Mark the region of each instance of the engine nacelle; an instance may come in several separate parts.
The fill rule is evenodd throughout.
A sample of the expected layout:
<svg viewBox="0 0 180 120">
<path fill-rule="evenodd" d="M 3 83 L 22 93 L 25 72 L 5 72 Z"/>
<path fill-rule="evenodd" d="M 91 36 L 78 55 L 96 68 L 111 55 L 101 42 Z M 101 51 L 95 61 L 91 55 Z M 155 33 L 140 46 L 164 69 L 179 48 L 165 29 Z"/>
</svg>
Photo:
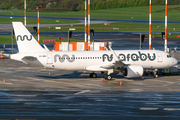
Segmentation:
<svg viewBox="0 0 180 120">
<path fill-rule="evenodd" d="M 123 75 L 128 78 L 141 77 L 142 76 L 144 71 L 143 72 L 143 67 L 140 65 L 129 65 L 131 66 L 127 66 L 124 71 L 124 74 Z"/>
</svg>

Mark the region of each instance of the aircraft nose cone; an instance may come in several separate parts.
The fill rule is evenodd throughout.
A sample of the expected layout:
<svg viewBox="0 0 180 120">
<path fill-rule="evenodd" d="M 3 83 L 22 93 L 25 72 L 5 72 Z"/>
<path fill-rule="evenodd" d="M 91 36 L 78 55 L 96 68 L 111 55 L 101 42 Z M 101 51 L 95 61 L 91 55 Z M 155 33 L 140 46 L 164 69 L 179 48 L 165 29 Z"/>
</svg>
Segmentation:
<svg viewBox="0 0 180 120">
<path fill-rule="evenodd" d="M 174 65 L 178 64 L 177 58 L 176 60 L 174 57 L 173 63 Z"/>
</svg>

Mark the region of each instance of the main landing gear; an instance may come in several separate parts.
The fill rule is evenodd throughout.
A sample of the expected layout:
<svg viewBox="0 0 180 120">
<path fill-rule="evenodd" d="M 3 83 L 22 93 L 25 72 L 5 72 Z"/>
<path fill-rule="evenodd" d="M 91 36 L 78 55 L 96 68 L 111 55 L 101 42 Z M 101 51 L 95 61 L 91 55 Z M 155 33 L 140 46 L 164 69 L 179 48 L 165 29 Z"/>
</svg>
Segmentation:
<svg viewBox="0 0 180 120">
<path fill-rule="evenodd" d="M 95 73 L 90 73 L 90 78 L 97 78 L 97 74 Z"/>
<path fill-rule="evenodd" d="M 112 76 L 111 75 L 107 75 L 107 73 L 104 77 L 105 80 L 112 80 Z M 90 73 L 90 78 L 97 78 L 97 74 L 95 73 Z"/>
</svg>

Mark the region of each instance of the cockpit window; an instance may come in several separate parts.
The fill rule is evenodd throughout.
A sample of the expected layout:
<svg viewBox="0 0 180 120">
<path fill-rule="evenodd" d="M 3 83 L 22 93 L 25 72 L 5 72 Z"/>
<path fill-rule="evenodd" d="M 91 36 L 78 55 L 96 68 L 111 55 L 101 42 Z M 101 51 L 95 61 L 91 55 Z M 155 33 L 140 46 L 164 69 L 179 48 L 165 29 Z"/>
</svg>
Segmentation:
<svg viewBox="0 0 180 120">
<path fill-rule="evenodd" d="M 167 58 L 171 58 L 171 55 L 167 55 Z"/>
</svg>

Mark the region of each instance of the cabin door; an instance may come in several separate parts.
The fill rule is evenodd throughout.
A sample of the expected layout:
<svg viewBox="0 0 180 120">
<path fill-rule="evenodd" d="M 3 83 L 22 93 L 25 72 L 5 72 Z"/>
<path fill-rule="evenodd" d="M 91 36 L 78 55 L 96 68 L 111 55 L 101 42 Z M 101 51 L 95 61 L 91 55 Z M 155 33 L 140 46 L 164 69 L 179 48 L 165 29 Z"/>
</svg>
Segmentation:
<svg viewBox="0 0 180 120">
<path fill-rule="evenodd" d="M 47 54 L 47 64 L 52 64 L 52 54 Z"/>
<path fill-rule="evenodd" d="M 162 62 L 163 60 L 162 55 L 159 51 L 157 54 L 158 60 L 158 62 Z"/>
</svg>

